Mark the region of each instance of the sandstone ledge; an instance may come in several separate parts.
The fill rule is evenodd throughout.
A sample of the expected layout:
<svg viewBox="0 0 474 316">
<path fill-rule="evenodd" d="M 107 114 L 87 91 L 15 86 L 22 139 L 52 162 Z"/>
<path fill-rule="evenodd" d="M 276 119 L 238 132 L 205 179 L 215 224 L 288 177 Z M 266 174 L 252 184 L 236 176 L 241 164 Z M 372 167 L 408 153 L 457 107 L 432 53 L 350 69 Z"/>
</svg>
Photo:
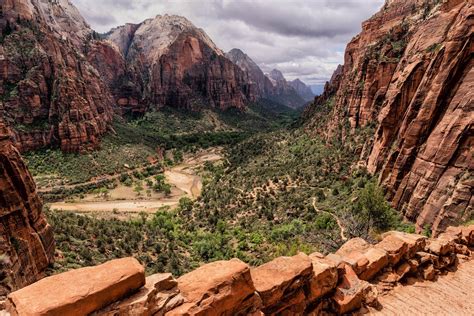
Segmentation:
<svg viewBox="0 0 474 316">
<path fill-rule="evenodd" d="M 7 299 L 6 308 L 11 315 L 107 315 L 272 315 L 280 314 L 291 315 L 343 314 L 368 306 L 378 306 L 378 296 L 384 296 L 400 283 L 428 280 L 436 281 L 438 275 L 456 270 L 457 263 L 472 260 L 474 225 L 467 227 L 451 227 L 437 238 L 431 239 L 423 236 L 398 232 L 386 232 L 378 244 L 372 245 L 358 238 L 350 240 L 335 254 L 323 255 L 317 252 L 308 256 L 300 253 L 292 257 L 280 257 L 253 269 L 238 259 L 209 263 L 175 280 L 171 274 L 157 274 L 147 277 L 145 283 L 144 270 L 134 258 L 113 260 L 99 266 L 74 270 L 47 278 L 10 294 Z"/>
<path fill-rule="evenodd" d="M 83 268 L 48 277 L 8 295 L 7 310 L 13 315 L 86 315 L 128 295 L 141 288 L 145 283 L 144 269 L 135 258 L 124 258 L 110 261 L 99 266 Z"/>
</svg>

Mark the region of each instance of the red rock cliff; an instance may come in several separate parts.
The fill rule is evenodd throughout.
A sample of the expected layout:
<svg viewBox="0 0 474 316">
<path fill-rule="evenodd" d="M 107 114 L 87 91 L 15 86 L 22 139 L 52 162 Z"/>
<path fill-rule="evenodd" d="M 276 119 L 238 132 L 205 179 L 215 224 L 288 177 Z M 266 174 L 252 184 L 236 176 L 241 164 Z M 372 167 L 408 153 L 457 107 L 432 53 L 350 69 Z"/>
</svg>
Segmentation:
<svg viewBox="0 0 474 316">
<path fill-rule="evenodd" d="M 129 24 L 111 30 L 107 36 L 108 41 L 122 57 L 126 68 L 123 75 L 118 76 L 116 81 L 109 82 L 118 106 L 133 110 L 137 108 L 145 109 L 139 104 L 150 104 L 158 107 L 167 106 L 190 108 L 196 108 L 207 105 L 217 108 L 224 109 L 234 107 L 241 109 L 245 107 L 245 103 L 255 99 L 255 89 L 249 81 L 244 72 L 236 65 L 226 58 L 222 52 L 202 30 L 197 28 L 190 22 L 182 17 L 165 15 L 149 19 L 137 25 Z M 110 71 L 100 72 L 106 77 L 110 77 Z M 117 59 L 114 57 L 107 60 Z"/>
<path fill-rule="evenodd" d="M 16 149 L 12 145 L 8 131 L 0 121 L 0 296 L 7 294 L 11 291 L 16 290 L 36 281 L 43 276 L 43 272 L 53 258 L 54 250 L 53 232 L 42 213 L 42 204 L 36 192 L 36 188 L 32 178 Z"/>
<path fill-rule="evenodd" d="M 0 91 L 3 97 L 0 103 L 0 114 L 15 133 L 15 144 L 23 151 L 49 146 L 58 146 L 65 151 L 77 151 L 95 147 L 98 143 L 100 136 L 105 133 L 112 118 L 112 101 L 106 85 L 102 81 L 97 72 L 87 61 L 82 53 L 82 43 L 92 36 L 92 32 L 84 22 L 75 8 L 70 5 L 68 1 L 52 2 L 42 2 L 35 0 L 10 0 L 1 2 L 0 28 L 2 33 L 2 40 L 0 44 Z"/>
<path fill-rule="evenodd" d="M 415 222 L 420 230 L 426 225 L 432 226 L 435 233 L 444 229 L 449 223 L 468 219 L 472 216 L 474 203 L 472 198 L 473 186 L 473 90 L 474 77 L 473 64 L 473 27 L 474 7 L 472 1 L 461 1 L 457 0 L 441 1 L 430 0 L 414 1 L 391 0 L 387 2 L 380 12 L 364 23 L 362 32 L 348 44 L 345 55 L 344 71 L 335 84 L 327 85 L 328 89 L 338 88 L 336 93 L 325 93 L 325 100 L 318 99 L 313 108 L 321 106 L 331 95 L 335 97 L 327 128 L 327 137 L 333 137 L 341 123 L 348 122 L 351 130 L 375 125 L 376 130 L 366 165 L 371 173 L 380 173 L 380 181 L 387 190 L 388 197 L 394 206 L 408 219 Z"/>
</svg>

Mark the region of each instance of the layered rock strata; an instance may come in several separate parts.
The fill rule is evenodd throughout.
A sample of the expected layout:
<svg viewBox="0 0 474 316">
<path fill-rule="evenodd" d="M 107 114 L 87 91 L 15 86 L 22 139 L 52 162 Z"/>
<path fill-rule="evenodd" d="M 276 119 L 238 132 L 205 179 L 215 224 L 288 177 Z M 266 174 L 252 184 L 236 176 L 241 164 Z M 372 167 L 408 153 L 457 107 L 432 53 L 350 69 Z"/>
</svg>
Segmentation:
<svg viewBox="0 0 474 316">
<path fill-rule="evenodd" d="M 0 114 L 14 132 L 15 145 L 22 151 L 31 150 L 51 146 L 59 147 L 65 151 L 79 151 L 94 148 L 98 145 L 100 137 L 106 132 L 112 119 L 112 101 L 110 93 L 94 67 L 88 63 L 82 51 L 84 45 L 94 34 L 73 6 L 67 1 L 10 0 L 2 2 L 0 20 L 1 41 L 0 46 L 0 92 L 2 96 L 0 103 Z"/>
<path fill-rule="evenodd" d="M 467 220 L 473 216 L 474 201 L 472 197 L 473 187 L 473 117 L 474 103 L 473 36 L 474 6 L 472 1 L 449 0 L 441 1 L 430 0 L 414 1 L 391 0 L 386 2 L 382 10 L 362 25 L 363 31 L 347 45 L 343 70 L 339 69 L 321 97 L 306 111 L 313 127 L 320 118 L 317 109 L 328 105 L 330 112 L 327 123 L 314 129 L 333 138 L 347 122 L 351 131 L 367 128 L 375 128 L 374 140 L 369 143 L 367 158 L 363 157 L 369 172 L 380 174 L 380 182 L 387 190 L 387 197 L 406 218 L 416 223 L 419 232 L 426 226 L 432 227 L 435 234 L 439 233 L 451 223 Z"/>
<path fill-rule="evenodd" d="M 291 257 L 280 257 L 259 267 L 251 268 L 237 259 L 209 263 L 177 279 L 168 274 L 157 274 L 145 278 L 143 270 L 133 258 L 114 260 L 100 266 L 75 270 L 47 278 L 9 295 L 6 304 L 7 312 L 13 315 L 56 315 L 58 311 L 66 311 L 73 307 L 78 311 L 95 315 L 299 315 L 344 314 L 356 311 L 366 306 L 375 306 L 380 310 L 378 298 L 388 293 L 397 285 L 405 282 L 414 283 L 425 280 L 436 280 L 437 275 L 456 270 L 457 265 L 471 264 L 474 244 L 474 226 L 464 227 L 451 227 L 437 238 L 429 238 L 419 235 L 396 232 L 389 232 L 383 235 L 381 241 L 375 245 L 369 244 L 359 238 L 349 240 L 338 252 L 325 256 L 316 252 L 308 256 L 302 253 Z M 47 293 L 54 289 L 60 296 Z M 39 296 L 39 288 L 44 294 Z M 444 308 L 449 312 L 449 305 Z"/>
<path fill-rule="evenodd" d="M 12 144 L 9 133 L 4 124 L 0 122 L 0 297 L 34 282 L 44 276 L 44 271 L 53 258 L 54 250 L 54 244 L 52 228 L 48 225 L 42 212 L 42 204 L 36 192 L 36 188 L 31 175 L 28 171 L 18 151 Z"/>
<path fill-rule="evenodd" d="M 139 24 L 128 24 L 111 30 L 106 37 L 108 42 L 117 51 L 125 65 L 125 70 L 118 76 L 112 72 L 107 70 L 100 73 L 107 78 L 116 77 L 109 84 L 119 107 L 124 107 L 134 109 L 141 103 L 153 104 L 159 107 L 168 106 L 197 109 L 208 104 L 215 108 L 224 109 L 232 107 L 243 109 L 247 101 L 253 101 L 256 97 L 254 84 L 249 81 L 245 74 L 240 68 L 225 57 L 223 53 L 212 41 L 203 30 L 199 29 L 183 17 L 166 15 L 146 20 Z M 113 61 L 118 58 L 108 51 L 108 61 Z M 141 95 L 141 99 L 136 99 L 136 94 Z M 93 53 L 91 58 L 95 58 Z"/>
</svg>

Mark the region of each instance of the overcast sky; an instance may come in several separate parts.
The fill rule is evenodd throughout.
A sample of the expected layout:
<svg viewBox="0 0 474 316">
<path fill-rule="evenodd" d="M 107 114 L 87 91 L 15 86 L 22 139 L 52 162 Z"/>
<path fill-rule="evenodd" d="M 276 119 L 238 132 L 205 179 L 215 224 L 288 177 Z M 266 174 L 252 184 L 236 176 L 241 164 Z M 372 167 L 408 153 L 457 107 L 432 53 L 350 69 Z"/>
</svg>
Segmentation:
<svg viewBox="0 0 474 316">
<path fill-rule="evenodd" d="M 299 78 L 308 84 L 315 85 L 322 84 L 329 78 L 338 64 L 342 63 L 345 46 L 349 40 L 361 31 L 361 23 L 379 10 L 385 0 L 193 0 L 159 0 L 71 0 L 79 9 L 90 25 L 98 32 L 106 32 L 113 27 L 127 23 L 138 23 L 148 18 L 167 13 L 185 16 L 197 26 L 205 30 L 217 45 L 226 52 L 235 47 L 242 49 L 266 72 L 274 68 L 280 69 L 288 80 Z"/>
</svg>

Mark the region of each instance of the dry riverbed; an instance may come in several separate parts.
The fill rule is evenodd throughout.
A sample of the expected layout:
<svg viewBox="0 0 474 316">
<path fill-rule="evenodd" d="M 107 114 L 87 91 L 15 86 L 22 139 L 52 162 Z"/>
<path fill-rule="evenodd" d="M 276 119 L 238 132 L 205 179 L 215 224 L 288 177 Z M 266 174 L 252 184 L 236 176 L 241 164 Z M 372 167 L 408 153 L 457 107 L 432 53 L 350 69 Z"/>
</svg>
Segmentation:
<svg viewBox="0 0 474 316">
<path fill-rule="evenodd" d="M 120 184 L 116 188 L 112 189 L 107 193 L 107 197 L 100 197 L 95 194 L 87 194 L 81 199 L 76 199 L 58 202 L 49 204 L 50 209 L 58 211 L 71 211 L 77 213 L 91 213 L 103 217 L 128 218 L 136 215 L 141 212 L 153 213 L 161 207 L 166 206 L 173 208 L 178 205 L 179 201 L 182 197 L 196 198 L 201 194 L 202 186 L 202 179 L 201 172 L 205 162 L 217 162 L 222 159 L 221 148 L 210 148 L 212 149 L 203 150 L 191 155 L 185 155 L 183 163 L 172 167 L 165 170 L 164 174 L 167 182 L 171 185 L 171 193 L 167 195 L 149 190 L 148 193 L 142 192 L 138 195 L 134 188 Z"/>
</svg>

